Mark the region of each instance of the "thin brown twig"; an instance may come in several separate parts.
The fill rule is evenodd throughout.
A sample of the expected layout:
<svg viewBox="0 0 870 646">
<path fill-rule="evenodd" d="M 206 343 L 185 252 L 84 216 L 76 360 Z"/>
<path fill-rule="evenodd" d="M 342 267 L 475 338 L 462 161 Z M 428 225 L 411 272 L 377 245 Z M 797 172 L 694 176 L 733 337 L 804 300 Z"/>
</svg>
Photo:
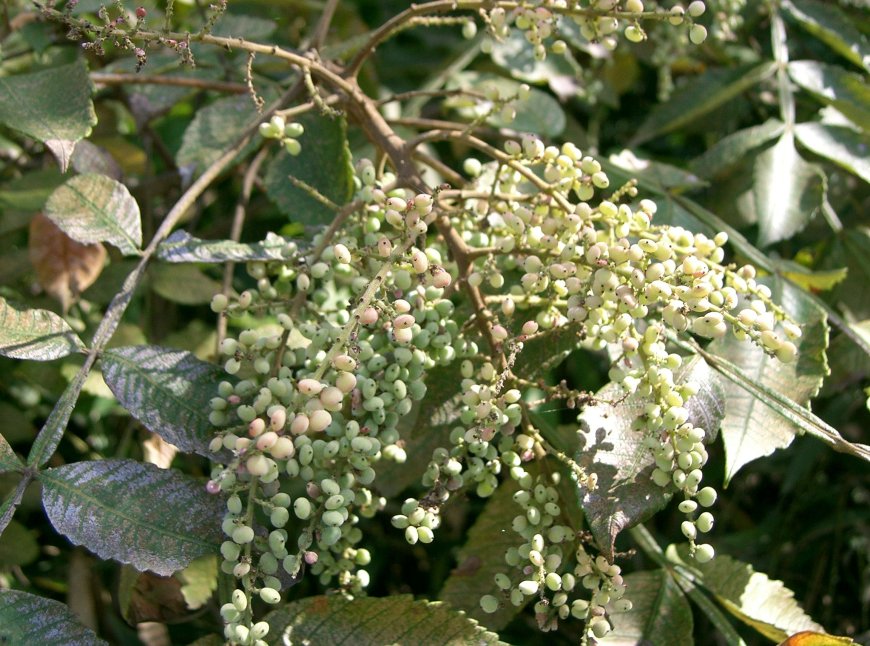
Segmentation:
<svg viewBox="0 0 870 646">
<path fill-rule="evenodd" d="M 185 77 L 181 77 L 162 75 L 150 75 L 100 72 L 92 72 L 89 77 L 97 86 L 128 85 L 140 85 L 144 84 L 174 86 L 236 94 L 243 94 L 249 91 L 245 84 Z"/>
</svg>

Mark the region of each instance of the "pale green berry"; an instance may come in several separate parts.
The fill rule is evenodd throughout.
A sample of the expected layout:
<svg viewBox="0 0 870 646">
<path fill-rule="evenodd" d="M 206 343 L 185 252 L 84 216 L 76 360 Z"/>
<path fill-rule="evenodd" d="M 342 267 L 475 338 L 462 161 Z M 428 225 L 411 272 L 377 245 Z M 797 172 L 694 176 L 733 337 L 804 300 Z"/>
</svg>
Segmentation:
<svg viewBox="0 0 870 646">
<path fill-rule="evenodd" d="M 712 487 L 705 487 L 699 491 L 696 496 L 699 504 L 703 507 L 710 507 L 716 502 L 717 496 L 716 490 Z"/>
<path fill-rule="evenodd" d="M 690 3 L 687 9 L 687 13 L 692 17 L 695 18 L 699 17 L 705 13 L 706 9 L 705 3 L 701 0 L 695 0 Z"/>
<path fill-rule="evenodd" d="M 700 45 L 706 40 L 707 36 L 707 30 L 704 26 L 699 24 L 694 24 L 690 29 L 689 34 L 689 38 L 692 43 L 696 45 Z"/>
<path fill-rule="evenodd" d="M 250 527 L 242 525 L 235 528 L 232 533 L 232 538 L 235 543 L 240 544 L 247 544 L 254 540 L 254 530 Z"/>
<path fill-rule="evenodd" d="M 714 519 L 713 515 L 709 512 L 704 512 L 698 516 L 695 522 L 697 528 L 700 532 L 705 533 L 709 532 L 712 528 L 714 523 Z"/>
<path fill-rule="evenodd" d="M 696 546 L 696 549 L 694 555 L 695 560 L 699 563 L 707 563 L 714 557 L 715 553 L 714 548 L 708 544 L 701 544 Z"/>
<path fill-rule="evenodd" d="M 484 612 L 490 614 L 496 612 L 498 609 L 500 604 L 497 598 L 491 595 L 483 595 L 480 600 L 480 605 Z"/>
<path fill-rule="evenodd" d="M 534 595 L 538 592 L 539 588 L 539 582 L 532 580 L 521 581 L 518 588 L 523 595 L 528 596 Z"/>
<path fill-rule="evenodd" d="M 259 595 L 260 597 L 265 603 L 273 605 L 279 603 L 281 599 L 280 592 L 273 588 L 265 587 L 260 590 Z"/>
</svg>

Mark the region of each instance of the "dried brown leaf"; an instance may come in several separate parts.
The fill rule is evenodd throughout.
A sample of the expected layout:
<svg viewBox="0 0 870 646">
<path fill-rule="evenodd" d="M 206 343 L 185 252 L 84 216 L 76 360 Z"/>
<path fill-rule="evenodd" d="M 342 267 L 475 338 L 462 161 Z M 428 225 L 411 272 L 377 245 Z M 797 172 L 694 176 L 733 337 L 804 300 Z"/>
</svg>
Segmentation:
<svg viewBox="0 0 870 646">
<path fill-rule="evenodd" d="M 60 302 L 65 312 L 78 299 L 79 295 L 97 279 L 103 269 L 107 254 L 102 244 L 82 244 L 73 240 L 49 219 L 41 214 L 36 214 L 31 221 L 29 236 L 29 256 L 40 284 L 45 291 Z"/>
</svg>

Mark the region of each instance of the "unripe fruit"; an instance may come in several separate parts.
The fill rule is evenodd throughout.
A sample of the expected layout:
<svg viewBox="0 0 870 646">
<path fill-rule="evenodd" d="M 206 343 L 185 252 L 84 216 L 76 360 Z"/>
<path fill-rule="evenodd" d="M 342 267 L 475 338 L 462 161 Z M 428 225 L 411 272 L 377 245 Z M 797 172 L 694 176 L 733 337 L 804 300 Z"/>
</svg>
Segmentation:
<svg viewBox="0 0 870 646">
<path fill-rule="evenodd" d="M 277 604 L 281 599 L 279 591 L 273 588 L 265 587 L 260 590 L 259 595 L 264 602 L 268 604 Z"/>
<path fill-rule="evenodd" d="M 694 557 L 698 563 L 705 563 L 710 561 L 715 556 L 715 552 L 712 546 L 708 544 L 701 544 L 696 546 Z"/>
<path fill-rule="evenodd" d="M 705 13 L 706 9 L 705 3 L 701 0 L 695 0 L 690 3 L 687 9 L 687 13 L 694 18 L 699 17 Z"/>
<path fill-rule="evenodd" d="M 715 489 L 711 487 L 706 487 L 701 489 L 696 496 L 698 503 L 703 507 L 711 507 L 716 501 L 717 497 L 717 493 Z"/>
<path fill-rule="evenodd" d="M 254 530 L 247 526 L 242 525 L 233 530 L 232 537 L 233 541 L 238 544 L 245 544 L 253 541 L 254 535 Z"/>
<path fill-rule="evenodd" d="M 499 602 L 497 598 L 491 595 L 483 595 L 480 600 L 480 604 L 483 611 L 489 614 L 493 613 L 497 611 L 499 607 Z"/>
<path fill-rule="evenodd" d="M 689 34 L 689 38 L 692 43 L 696 45 L 700 45 L 706 40 L 707 36 L 707 31 L 704 25 L 696 24 L 691 27 Z"/>
</svg>

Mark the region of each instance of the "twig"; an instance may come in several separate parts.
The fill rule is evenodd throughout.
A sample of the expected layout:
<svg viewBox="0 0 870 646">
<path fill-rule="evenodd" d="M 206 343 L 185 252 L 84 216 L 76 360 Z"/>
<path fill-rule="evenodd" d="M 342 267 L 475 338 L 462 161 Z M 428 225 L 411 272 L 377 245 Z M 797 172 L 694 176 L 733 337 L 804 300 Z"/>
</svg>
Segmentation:
<svg viewBox="0 0 870 646">
<path fill-rule="evenodd" d="M 245 84 L 185 77 L 170 76 L 96 72 L 92 72 L 89 77 L 97 86 L 128 85 L 160 85 L 175 86 L 237 94 L 243 94 L 249 91 Z"/>
</svg>

